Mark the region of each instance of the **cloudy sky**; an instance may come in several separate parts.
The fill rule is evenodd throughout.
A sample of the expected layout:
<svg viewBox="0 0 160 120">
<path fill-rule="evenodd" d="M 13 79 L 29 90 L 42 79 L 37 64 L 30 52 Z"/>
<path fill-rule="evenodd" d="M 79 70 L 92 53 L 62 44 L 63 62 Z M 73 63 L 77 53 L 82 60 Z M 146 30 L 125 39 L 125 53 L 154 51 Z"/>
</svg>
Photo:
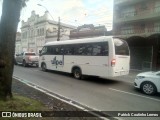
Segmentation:
<svg viewBox="0 0 160 120">
<path fill-rule="evenodd" d="M 78 26 L 86 24 L 93 24 L 96 26 L 100 25 L 104 25 L 106 26 L 108 30 L 112 29 L 112 17 L 113 11 L 112 13 L 113 5 L 113 0 L 29 0 L 29 2 L 27 2 L 27 6 L 21 11 L 21 20 L 27 21 L 28 17 L 32 16 L 31 15 L 31 11 L 34 10 L 35 10 L 36 14 L 43 15 L 46 10 L 47 9 L 53 18 L 54 20 L 58 21 L 58 17 L 62 18 L 61 19 L 61 22 L 73 25 Z M 21 24 L 19 24 L 18 31 L 20 31 L 20 28 Z M 2 0 L 0 0 L 0 4 L 2 5 Z M 43 5 L 43 7 L 41 6 L 36 5 L 39 4 Z M 2 9 L 0 5 L 0 15 L 1 13 L 1 9 Z M 51 16 L 50 19 L 52 19 Z"/>
</svg>

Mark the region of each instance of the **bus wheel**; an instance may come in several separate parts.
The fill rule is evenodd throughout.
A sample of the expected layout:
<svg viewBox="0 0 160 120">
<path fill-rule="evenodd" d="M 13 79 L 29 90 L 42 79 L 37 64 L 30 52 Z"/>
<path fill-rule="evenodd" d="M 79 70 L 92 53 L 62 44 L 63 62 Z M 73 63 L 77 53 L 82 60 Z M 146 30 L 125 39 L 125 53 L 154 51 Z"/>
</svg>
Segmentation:
<svg viewBox="0 0 160 120">
<path fill-rule="evenodd" d="M 41 65 L 42 71 L 47 71 L 47 68 L 45 63 L 44 63 Z"/>
<path fill-rule="evenodd" d="M 75 68 L 73 71 L 74 78 L 79 79 L 81 79 L 82 75 L 81 70 L 79 68 Z"/>
</svg>

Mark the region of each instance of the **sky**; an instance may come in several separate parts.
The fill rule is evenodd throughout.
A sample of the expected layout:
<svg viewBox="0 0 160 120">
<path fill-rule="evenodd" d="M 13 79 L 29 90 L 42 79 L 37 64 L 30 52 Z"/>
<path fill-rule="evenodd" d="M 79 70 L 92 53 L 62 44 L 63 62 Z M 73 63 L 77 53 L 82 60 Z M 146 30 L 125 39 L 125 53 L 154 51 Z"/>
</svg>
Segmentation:
<svg viewBox="0 0 160 120">
<path fill-rule="evenodd" d="M 86 24 L 92 24 L 96 26 L 103 25 L 105 25 L 108 31 L 112 29 L 113 8 L 113 0 L 29 0 L 26 7 L 22 9 L 21 13 L 20 22 L 18 26 L 18 31 L 20 31 L 21 23 L 21 22 L 23 19 L 26 23 L 27 19 L 31 16 L 31 11 L 33 11 L 34 10 L 36 14 L 39 14 L 40 16 L 44 15 L 44 13 L 47 9 L 49 12 L 50 17 L 51 21 L 53 19 L 56 21 L 58 21 L 58 17 L 60 17 L 61 22 L 72 25 L 76 26 L 80 26 Z M 2 9 L 2 1 L 4 0 L 0 0 L 0 15 L 1 17 Z M 37 4 L 41 4 L 43 6 L 38 6 Z"/>
</svg>

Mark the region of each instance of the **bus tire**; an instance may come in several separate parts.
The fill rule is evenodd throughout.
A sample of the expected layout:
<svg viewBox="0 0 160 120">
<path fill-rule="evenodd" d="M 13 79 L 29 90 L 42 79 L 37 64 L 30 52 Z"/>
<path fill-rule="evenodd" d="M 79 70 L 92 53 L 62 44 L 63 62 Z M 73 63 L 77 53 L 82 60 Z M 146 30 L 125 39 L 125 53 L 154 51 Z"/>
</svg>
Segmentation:
<svg viewBox="0 0 160 120">
<path fill-rule="evenodd" d="M 45 63 L 42 63 L 41 67 L 42 71 L 46 72 L 47 71 L 47 67 Z"/>
<path fill-rule="evenodd" d="M 73 74 L 74 78 L 79 79 L 83 78 L 82 77 L 82 74 L 80 69 L 78 68 L 74 68 L 73 70 Z"/>
</svg>

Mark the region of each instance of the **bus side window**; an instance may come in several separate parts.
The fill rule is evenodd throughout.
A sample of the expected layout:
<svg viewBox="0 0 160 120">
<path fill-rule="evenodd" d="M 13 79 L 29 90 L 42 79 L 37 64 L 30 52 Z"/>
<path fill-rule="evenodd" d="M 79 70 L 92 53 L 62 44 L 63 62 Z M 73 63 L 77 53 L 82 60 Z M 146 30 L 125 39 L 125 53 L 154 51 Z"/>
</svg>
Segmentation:
<svg viewBox="0 0 160 120">
<path fill-rule="evenodd" d="M 63 47 L 59 45 L 55 46 L 52 46 L 50 50 L 50 54 L 55 55 L 63 55 Z"/>
<path fill-rule="evenodd" d="M 53 46 L 48 46 L 47 49 L 46 54 L 48 55 L 52 55 L 53 53 Z"/>
<path fill-rule="evenodd" d="M 93 56 L 99 56 L 101 51 L 101 46 L 97 44 L 94 44 L 93 47 Z"/>
<path fill-rule="evenodd" d="M 104 42 L 106 43 L 102 43 L 101 48 L 101 55 L 104 56 L 108 56 L 108 49 L 109 51 L 108 46 L 108 42 Z"/>
<path fill-rule="evenodd" d="M 64 55 L 73 55 L 74 51 L 73 45 L 68 45 L 64 46 Z"/>
<path fill-rule="evenodd" d="M 85 47 L 84 54 L 88 56 L 91 56 L 92 54 L 92 45 L 90 44 L 86 44 Z"/>
<path fill-rule="evenodd" d="M 62 55 L 64 54 L 64 47 L 62 45 L 60 48 L 59 54 Z"/>
<path fill-rule="evenodd" d="M 82 55 L 84 48 L 82 45 L 83 44 L 78 44 L 73 47 L 75 48 L 74 55 Z"/>
<path fill-rule="evenodd" d="M 92 45 L 88 44 L 77 44 L 75 47 L 75 55 L 79 55 L 90 56 L 92 55 Z"/>
<path fill-rule="evenodd" d="M 93 46 L 93 56 L 108 56 L 108 43 L 106 42 L 102 43 L 94 43 Z"/>
</svg>

